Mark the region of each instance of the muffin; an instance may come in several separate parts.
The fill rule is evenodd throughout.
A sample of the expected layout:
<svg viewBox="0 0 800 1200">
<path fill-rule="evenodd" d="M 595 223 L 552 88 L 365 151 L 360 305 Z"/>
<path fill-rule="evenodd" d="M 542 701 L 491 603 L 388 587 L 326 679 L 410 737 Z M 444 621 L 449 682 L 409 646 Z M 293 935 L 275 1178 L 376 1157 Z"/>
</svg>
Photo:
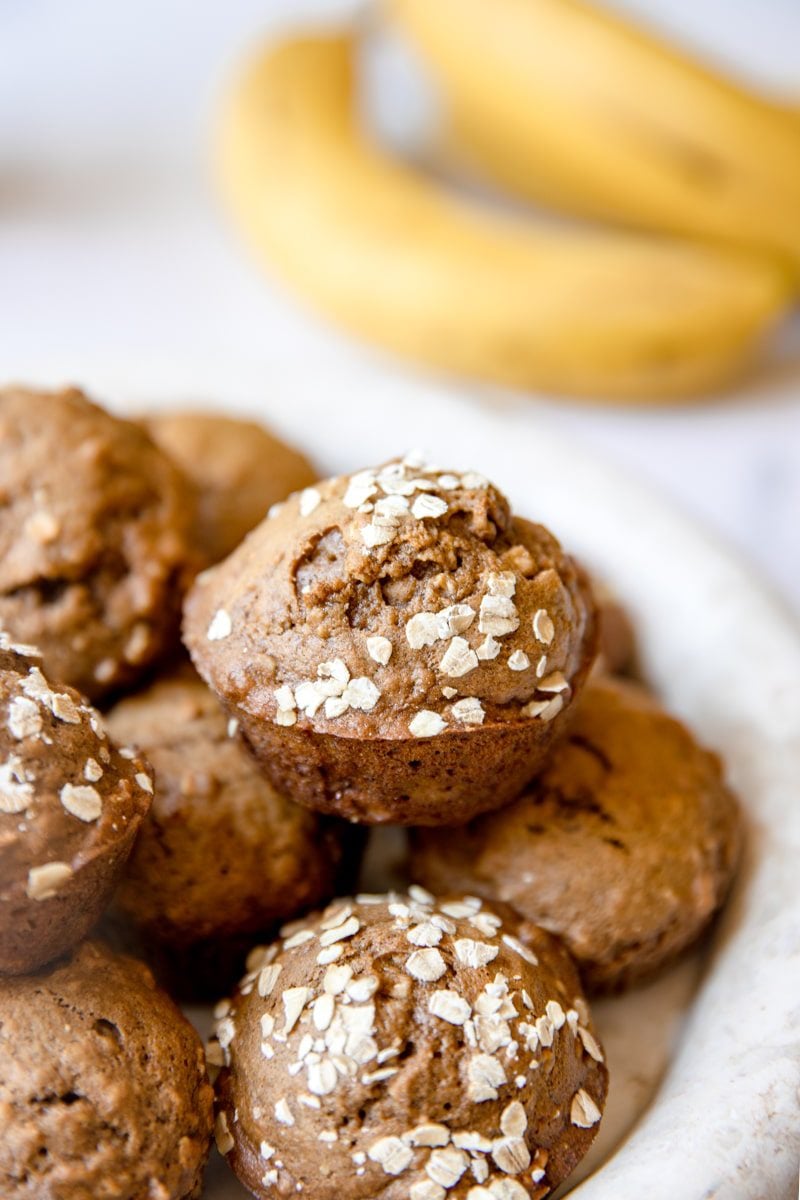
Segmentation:
<svg viewBox="0 0 800 1200">
<path fill-rule="evenodd" d="M 725 898 L 737 861 L 740 841 L 739 807 L 723 781 L 718 757 L 699 747 L 685 727 L 669 716 L 640 686 L 607 678 L 592 682 L 584 693 L 570 728 L 539 777 L 512 806 L 445 835 L 424 830 L 415 835 L 412 875 L 435 889 L 466 889 L 490 900 L 505 900 L 517 913 L 559 935 L 577 960 L 586 986 L 596 989 L 618 989 L 651 975 L 697 939 Z"/>
<path fill-rule="evenodd" d="M 3 1200 L 185 1200 L 199 1196 L 211 1136 L 213 1094 L 206 1074 L 202 1046 L 194 1030 L 154 981 L 145 965 L 111 953 L 101 943 L 84 942 L 71 957 L 32 977 L 0 980 L 0 1190 Z"/>
<path fill-rule="evenodd" d="M 216 1040 L 209 1046 L 209 1061 L 218 1066 L 216 1144 L 246 1187 L 265 1200 L 302 1192 L 319 1200 L 479 1200 L 538 1200 L 565 1178 L 587 1150 L 597 1130 L 608 1084 L 602 1054 L 570 958 L 546 932 L 486 910 L 477 898 L 437 900 L 414 887 L 408 896 L 370 895 L 335 902 L 322 914 L 296 924 L 282 942 L 254 952 L 237 994 L 217 1008 Z"/>
<path fill-rule="evenodd" d="M 49 675 L 72 685 L 94 700 L 133 682 L 177 640 L 181 599 L 192 555 L 189 543 L 194 501 L 189 484 L 141 428 L 103 412 L 76 389 L 51 394 L 11 388 L 0 392 L 0 621 L 16 638 L 40 646 Z"/>
<path fill-rule="evenodd" d="M 455 824 L 511 800 L 538 769 L 582 684 L 595 653 L 594 608 L 585 576 L 546 529 L 511 515 L 507 500 L 491 483 L 473 472 L 457 475 L 404 459 L 305 489 L 259 526 L 225 562 L 201 575 L 187 598 L 183 635 L 197 668 L 239 724 L 273 786 L 300 804 L 364 823 Z"/>
<path fill-rule="evenodd" d="M 216 562 L 227 556 L 253 527 L 263 519 L 271 506 L 293 492 L 312 484 L 317 477 L 315 470 L 303 455 L 256 423 L 220 415 L 192 412 L 168 412 L 149 415 L 142 422 L 154 440 L 179 466 L 196 486 L 198 497 L 196 531 L 197 544 L 207 562 Z"/>
<path fill-rule="evenodd" d="M 189 668 L 163 680 L 137 696 L 121 701 L 108 715 L 108 728 L 117 740 L 136 744 L 147 756 L 157 775 L 154 801 L 116 895 L 115 909 L 135 925 L 156 966 L 182 994 L 212 994 L 216 997 L 238 977 L 255 934 L 272 933 L 277 923 L 326 901 L 335 891 L 347 847 L 349 867 L 356 869 L 351 830 L 342 823 L 314 814 L 287 801 L 272 788 L 235 735 L 235 721 L 228 722 L 213 695 Z"/>
<path fill-rule="evenodd" d="M 636 632 L 627 609 L 611 590 L 596 578 L 591 581 L 597 604 L 598 638 L 598 655 L 595 665 L 596 672 L 637 678 L 639 671 Z"/>
<path fill-rule="evenodd" d="M 0 629 L 0 973 L 28 972 L 70 949 L 98 920 L 121 874 L 139 828 L 150 806 L 153 789 L 151 769 L 127 751 L 117 751 L 107 738 L 98 715 L 74 689 L 48 683 L 34 648 L 14 643 Z"/>
</svg>

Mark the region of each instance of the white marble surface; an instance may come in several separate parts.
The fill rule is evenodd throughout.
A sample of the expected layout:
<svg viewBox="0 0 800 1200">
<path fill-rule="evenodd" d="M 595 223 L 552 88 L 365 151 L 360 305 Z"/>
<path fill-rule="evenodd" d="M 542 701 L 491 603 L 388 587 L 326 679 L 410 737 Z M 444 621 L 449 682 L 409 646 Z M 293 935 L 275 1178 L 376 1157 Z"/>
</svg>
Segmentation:
<svg viewBox="0 0 800 1200">
<path fill-rule="evenodd" d="M 270 389 L 269 359 L 277 353 L 318 362 L 320 382 L 365 360 L 384 370 L 406 370 L 334 334 L 260 276 L 219 213 L 207 169 L 209 126 L 216 95 L 229 67 L 262 30 L 323 15 L 330 19 L 355 7 L 351 0 L 235 0 L 210 5 L 181 0 L 110 4 L 101 0 L 6 0 L 0 7 L 0 346 L 3 377 L 81 381 L 96 364 L 204 362 L 208 396 L 231 400 L 222 364 L 242 360 L 263 371 L 265 391 Z M 800 334 L 795 328 L 782 362 L 735 397 L 690 409 L 610 410 L 525 398 L 503 398 L 509 425 L 527 422 L 532 411 L 602 451 L 673 496 L 690 514 L 716 528 L 800 609 L 800 557 L 796 532 L 800 510 L 800 373 Z M 800 92 L 800 7 L 795 0 L 674 1 L 616 0 L 622 6 L 641 9 L 772 89 Z M 419 440 L 418 431 L 402 431 L 400 438 Z M 403 106 L 403 96 L 392 94 L 388 103 Z"/>
</svg>

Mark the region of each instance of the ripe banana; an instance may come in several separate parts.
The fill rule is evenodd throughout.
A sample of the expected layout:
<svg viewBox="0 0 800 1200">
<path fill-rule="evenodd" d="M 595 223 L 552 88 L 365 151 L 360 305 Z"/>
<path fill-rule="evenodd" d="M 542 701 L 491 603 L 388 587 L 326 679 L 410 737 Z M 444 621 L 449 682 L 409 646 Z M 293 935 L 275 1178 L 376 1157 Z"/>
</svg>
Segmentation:
<svg viewBox="0 0 800 1200">
<path fill-rule="evenodd" d="M 565 211 L 646 229 L 708 238 L 778 253 L 797 278 L 800 273 L 800 126 L 784 109 L 760 99 L 626 23 L 579 0 L 388 0 L 389 10 L 430 69 L 449 113 L 448 145 L 462 151 L 468 164 L 518 194 Z"/>
<path fill-rule="evenodd" d="M 513 385 L 617 399 L 669 396 L 712 388 L 736 374 L 785 301 L 784 282 L 768 262 L 708 248 L 598 232 L 547 231 L 470 208 L 373 147 L 358 128 L 354 100 L 353 44 L 348 36 L 326 35 L 293 38 L 264 51 L 239 78 L 224 115 L 219 146 L 220 179 L 235 216 L 257 250 L 296 289 L 348 328 L 417 360 L 452 371 Z"/>
</svg>

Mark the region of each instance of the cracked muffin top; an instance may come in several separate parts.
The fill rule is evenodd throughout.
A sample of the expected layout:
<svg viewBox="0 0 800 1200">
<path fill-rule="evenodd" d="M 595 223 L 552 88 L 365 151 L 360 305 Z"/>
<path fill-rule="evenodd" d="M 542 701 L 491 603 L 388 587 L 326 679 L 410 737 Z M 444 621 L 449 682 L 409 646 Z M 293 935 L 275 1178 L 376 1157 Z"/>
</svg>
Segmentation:
<svg viewBox="0 0 800 1200">
<path fill-rule="evenodd" d="M 686 727 L 669 715 L 641 686 L 606 677 L 587 684 L 566 735 L 555 746 L 543 770 L 515 803 L 455 830 L 417 830 L 411 871 L 427 886 L 438 889 L 462 889 L 509 904 L 519 914 L 560 936 L 579 964 L 585 982 L 598 990 L 619 987 L 651 974 L 697 938 L 725 897 L 737 860 L 741 834 L 738 804 L 724 782 L 718 756 L 700 747 Z"/>
<path fill-rule="evenodd" d="M 283 940 L 253 953 L 237 995 L 217 1008 L 216 1040 L 209 1047 L 209 1060 L 219 1066 L 217 1143 L 245 1185 L 261 1197 L 307 1192 L 318 1200 L 437 1200 L 484 1196 L 489 1200 L 527 1200 L 548 1194 L 586 1152 L 600 1120 L 606 1089 L 604 1060 L 571 961 L 556 941 L 535 926 L 519 924 L 506 910 L 491 911 L 476 899 L 438 899 L 414 886 L 407 895 L 368 895 L 334 902 L 326 911 L 282 930 Z"/>
<path fill-rule="evenodd" d="M 198 1035 L 141 962 L 110 953 L 101 943 L 84 942 L 71 957 L 36 975 L 0 981 L 0 1193 L 4 1200 L 114 1200 L 137 1197 L 149 1200 L 190 1200 L 199 1195 L 212 1127 L 212 1096 Z"/>
<path fill-rule="evenodd" d="M 150 807 L 153 790 L 151 769 L 128 750 L 117 750 L 107 737 L 100 717 L 73 688 L 50 684 L 41 669 L 41 661 L 35 648 L 15 643 L 0 629 L 0 918 L 4 902 L 25 897 L 37 901 L 46 900 L 67 886 L 93 860 L 108 853 L 115 845 L 129 842 Z"/>
<path fill-rule="evenodd" d="M 455 473 L 424 465 L 412 456 L 348 476 L 326 480 L 291 497 L 223 563 L 199 577 L 187 600 L 183 633 L 198 670 L 228 706 L 263 720 L 346 736 L 394 739 L 428 736 L 493 720 L 551 719 L 569 702 L 571 681 L 594 651 L 593 607 L 583 575 L 545 528 L 513 516 L 503 493 L 476 472 Z"/>
<path fill-rule="evenodd" d="M 40 646 L 48 673 L 96 699 L 131 682 L 176 639 L 182 593 L 193 554 L 189 541 L 194 502 L 190 487 L 180 473 L 140 427 L 106 413 L 75 388 L 52 394 L 12 388 L 0 392 L 0 620 L 17 638 Z"/>
</svg>

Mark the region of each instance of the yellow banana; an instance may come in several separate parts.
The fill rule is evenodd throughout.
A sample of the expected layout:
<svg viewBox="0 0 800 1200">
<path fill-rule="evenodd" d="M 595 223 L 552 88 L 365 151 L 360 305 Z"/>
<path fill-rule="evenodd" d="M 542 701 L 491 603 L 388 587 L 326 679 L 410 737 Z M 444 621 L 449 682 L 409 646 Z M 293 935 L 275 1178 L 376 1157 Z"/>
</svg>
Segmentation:
<svg viewBox="0 0 800 1200">
<path fill-rule="evenodd" d="M 766 261 L 702 247 L 598 232 L 543 231 L 470 208 L 373 147 L 359 129 L 354 107 L 353 46 L 349 36 L 327 35 L 292 38 L 264 51 L 238 78 L 224 115 L 219 146 L 221 183 L 237 220 L 267 264 L 326 313 L 354 331 L 417 360 L 452 371 L 509 384 L 618 399 L 675 395 L 714 387 L 737 373 L 786 300 L 783 280 Z"/>
<path fill-rule="evenodd" d="M 450 117 L 449 140 L 463 149 L 470 165 L 519 194 L 569 212 L 653 230 L 713 239 L 778 253 L 798 276 L 800 272 L 800 126 L 786 111 L 743 90 L 618 18 L 576 0 L 388 0 L 390 10 L 432 71 Z"/>
</svg>

